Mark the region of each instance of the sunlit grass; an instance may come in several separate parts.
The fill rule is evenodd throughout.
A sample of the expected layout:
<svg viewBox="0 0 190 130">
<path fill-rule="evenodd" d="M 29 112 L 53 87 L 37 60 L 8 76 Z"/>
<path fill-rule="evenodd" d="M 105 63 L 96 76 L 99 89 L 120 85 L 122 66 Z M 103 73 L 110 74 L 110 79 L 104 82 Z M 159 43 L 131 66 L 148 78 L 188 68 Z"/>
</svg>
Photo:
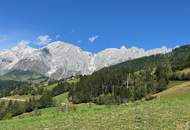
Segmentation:
<svg viewBox="0 0 190 130">
<path fill-rule="evenodd" d="M 46 89 L 50 91 L 54 89 L 52 88 L 55 88 L 57 85 L 57 83 L 53 83 L 55 84 L 48 85 L 44 87 Z"/>
<path fill-rule="evenodd" d="M 67 80 L 67 82 L 71 84 L 76 83 L 80 81 L 79 77 L 78 79 Z"/>
<path fill-rule="evenodd" d="M 53 99 L 54 99 L 56 103 L 60 104 L 61 103 L 68 103 L 68 98 L 67 100 L 68 94 L 68 92 L 67 92 L 65 93 L 64 93 L 54 97 Z"/>
<path fill-rule="evenodd" d="M 156 95 L 163 97 L 168 97 L 169 95 L 169 97 L 173 96 L 173 97 L 186 95 L 190 95 L 190 81 L 186 81 L 188 82 L 180 83 L 178 81 L 177 85 L 168 89 L 167 90 L 157 94 Z"/>
</svg>

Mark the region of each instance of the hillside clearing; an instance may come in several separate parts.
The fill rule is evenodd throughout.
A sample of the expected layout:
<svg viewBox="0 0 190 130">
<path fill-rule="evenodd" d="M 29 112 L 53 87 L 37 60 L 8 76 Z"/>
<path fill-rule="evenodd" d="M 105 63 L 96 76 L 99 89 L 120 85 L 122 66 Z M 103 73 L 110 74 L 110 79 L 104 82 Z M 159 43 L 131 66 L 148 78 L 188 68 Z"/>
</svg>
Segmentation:
<svg viewBox="0 0 190 130">
<path fill-rule="evenodd" d="M 54 89 L 57 85 L 57 83 L 53 83 L 53 84 L 45 86 L 45 90 L 46 89 L 50 91 Z"/>
<path fill-rule="evenodd" d="M 157 96 L 164 97 L 169 97 L 173 96 L 173 97 L 186 95 L 190 95 L 190 81 L 186 81 L 188 82 L 180 83 L 182 82 L 177 82 L 175 86 L 171 87 L 168 89 L 160 93 L 156 94 Z"/>
<path fill-rule="evenodd" d="M 9 100 L 15 101 L 19 101 L 23 102 L 29 100 L 31 98 L 39 99 L 40 98 L 40 94 L 39 96 L 25 95 L 20 96 L 22 95 L 15 95 L 13 96 L 9 96 L 0 98 L 0 100 L 5 101 L 11 101 Z"/>
</svg>

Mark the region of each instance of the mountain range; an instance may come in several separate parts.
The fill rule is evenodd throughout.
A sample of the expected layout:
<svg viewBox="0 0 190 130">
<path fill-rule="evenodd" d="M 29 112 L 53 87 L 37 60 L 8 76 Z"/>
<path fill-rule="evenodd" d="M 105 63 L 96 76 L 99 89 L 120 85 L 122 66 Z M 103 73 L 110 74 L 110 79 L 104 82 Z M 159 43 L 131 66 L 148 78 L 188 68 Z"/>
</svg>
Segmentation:
<svg viewBox="0 0 190 130">
<path fill-rule="evenodd" d="M 60 41 L 55 41 L 43 47 L 39 48 L 33 48 L 28 45 L 24 42 L 22 42 L 15 47 L 8 49 L 0 51 L 0 75 L 1 77 L 14 74 L 16 78 L 19 73 L 23 74 L 23 72 L 32 72 L 33 76 L 35 72 L 37 74 L 42 76 L 57 80 L 60 79 L 68 78 L 72 76 L 81 75 L 87 75 L 92 73 L 102 68 L 120 63 L 126 61 L 146 56 L 154 55 L 159 54 L 164 54 L 172 51 L 172 49 L 164 47 L 145 51 L 144 49 L 135 47 L 129 48 L 124 47 L 118 48 L 109 48 L 101 51 L 97 53 L 94 53 L 82 50 L 81 48 L 71 44 Z"/>
</svg>

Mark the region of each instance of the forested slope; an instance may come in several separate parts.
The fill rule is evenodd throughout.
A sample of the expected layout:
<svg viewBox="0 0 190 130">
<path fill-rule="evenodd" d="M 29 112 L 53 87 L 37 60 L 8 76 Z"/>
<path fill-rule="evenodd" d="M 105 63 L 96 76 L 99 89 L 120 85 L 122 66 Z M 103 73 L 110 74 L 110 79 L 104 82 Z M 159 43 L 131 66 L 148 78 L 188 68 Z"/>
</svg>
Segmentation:
<svg viewBox="0 0 190 130">
<path fill-rule="evenodd" d="M 83 76 L 78 84 L 70 90 L 69 94 L 70 100 L 75 103 L 88 102 L 92 101 L 93 102 L 101 104 L 112 104 L 125 102 L 137 100 L 152 94 L 165 90 L 168 83 L 170 79 L 175 79 L 175 72 L 186 68 L 190 67 L 190 45 L 186 45 L 175 49 L 171 53 L 150 56 L 144 57 L 137 59 L 129 61 L 116 65 L 110 67 L 104 68 L 96 72 L 89 76 Z M 186 75 L 188 78 L 190 75 Z"/>
</svg>

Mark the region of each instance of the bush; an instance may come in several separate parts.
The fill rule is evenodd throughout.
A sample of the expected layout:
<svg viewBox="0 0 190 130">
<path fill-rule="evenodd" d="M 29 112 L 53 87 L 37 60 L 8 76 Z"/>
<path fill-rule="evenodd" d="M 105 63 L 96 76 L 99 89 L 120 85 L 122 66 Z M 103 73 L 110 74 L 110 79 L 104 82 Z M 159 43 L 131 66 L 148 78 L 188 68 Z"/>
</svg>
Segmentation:
<svg viewBox="0 0 190 130">
<path fill-rule="evenodd" d="M 47 91 L 44 91 L 44 92 L 40 99 L 39 100 L 39 108 L 42 108 L 51 107 L 55 105 L 55 101 L 54 103 L 53 99 L 51 95 L 51 92 Z"/>
<path fill-rule="evenodd" d="M 104 104 L 107 105 L 116 104 L 117 102 L 116 98 L 111 94 L 107 94 L 105 95 L 101 95 L 93 99 L 93 102 L 100 105 Z"/>
<path fill-rule="evenodd" d="M 184 73 L 186 72 L 175 72 L 171 75 L 170 79 L 173 80 L 190 80 L 190 72 Z"/>
<path fill-rule="evenodd" d="M 190 72 L 189 72 L 187 73 L 186 74 L 187 80 L 190 80 Z"/>
<path fill-rule="evenodd" d="M 162 79 L 159 80 L 156 86 L 156 92 L 160 92 L 168 88 L 167 87 L 168 82 L 166 80 L 162 78 Z"/>
<path fill-rule="evenodd" d="M 145 98 L 146 101 L 149 101 L 157 98 L 157 96 L 151 95 L 147 95 Z"/>
</svg>

